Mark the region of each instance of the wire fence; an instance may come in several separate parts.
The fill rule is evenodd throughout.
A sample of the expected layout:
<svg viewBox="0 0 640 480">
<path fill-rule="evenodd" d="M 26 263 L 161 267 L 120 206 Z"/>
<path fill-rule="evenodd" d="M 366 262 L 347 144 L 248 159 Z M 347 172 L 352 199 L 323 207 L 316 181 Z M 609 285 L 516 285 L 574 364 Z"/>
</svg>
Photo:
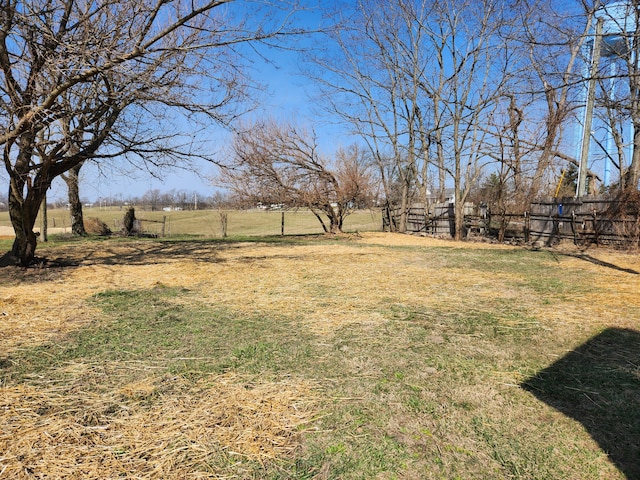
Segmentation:
<svg viewBox="0 0 640 480">
<path fill-rule="evenodd" d="M 313 213 L 306 209 L 286 210 L 154 210 L 135 209 L 137 230 L 146 235 L 159 237 L 194 236 L 213 238 L 240 236 L 302 235 L 311 234 L 320 234 L 324 232 L 322 226 Z M 382 231 L 382 218 L 380 210 L 358 210 L 345 217 L 343 228 L 344 232 Z M 88 219 L 97 219 L 115 233 L 122 231 L 124 218 L 127 208 L 111 207 L 91 207 L 83 210 L 86 226 Z M 62 234 L 71 232 L 71 222 L 68 209 L 49 209 L 47 213 L 47 234 Z M 0 236 L 12 235 L 11 223 L 7 212 L 0 212 Z M 41 214 L 36 221 L 34 231 L 41 231 L 43 220 Z"/>
</svg>

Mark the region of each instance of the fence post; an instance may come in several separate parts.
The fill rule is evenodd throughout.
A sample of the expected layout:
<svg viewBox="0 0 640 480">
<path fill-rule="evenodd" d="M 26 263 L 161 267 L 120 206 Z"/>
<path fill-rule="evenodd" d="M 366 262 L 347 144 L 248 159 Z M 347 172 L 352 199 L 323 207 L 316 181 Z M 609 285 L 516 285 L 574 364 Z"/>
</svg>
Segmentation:
<svg viewBox="0 0 640 480">
<path fill-rule="evenodd" d="M 46 192 L 41 204 L 42 218 L 42 240 L 46 243 L 48 240 L 48 222 L 47 201 L 47 197 Z"/>
<path fill-rule="evenodd" d="M 166 215 L 164 215 L 163 218 L 161 232 L 161 237 L 164 238 L 165 236 L 165 229 L 166 219 Z"/>
<path fill-rule="evenodd" d="M 219 211 L 220 222 L 221 226 L 221 230 L 222 238 L 226 238 L 227 236 L 228 217 L 228 213 L 223 211 Z"/>
<path fill-rule="evenodd" d="M 281 236 L 284 236 L 285 220 L 285 213 L 283 210 L 281 213 Z"/>
</svg>

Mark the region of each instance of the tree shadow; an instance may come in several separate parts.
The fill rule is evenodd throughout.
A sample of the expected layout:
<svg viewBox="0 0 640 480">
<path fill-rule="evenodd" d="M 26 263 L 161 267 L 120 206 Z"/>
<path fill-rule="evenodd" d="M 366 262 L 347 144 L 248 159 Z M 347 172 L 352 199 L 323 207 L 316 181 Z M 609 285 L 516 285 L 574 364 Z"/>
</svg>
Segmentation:
<svg viewBox="0 0 640 480">
<path fill-rule="evenodd" d="M 168 264 L 183 260 L 207 263 L 223 263 L 227 261 L 220 255 L 226 251 L 238 251 L 246 247 L 247 241 L 243 240 L 238 241 L 230 240 L 223 241 L 206 239 L 207 240 L 172 240 L 166 241 L 150 240 L 116 243 L 89 243 L 80 245 L 78 249 L 67 249 L 56 252 L 59 256 L 48 259 L 53 265 L 69 265 L 81 255 L 82 260 L 78 262 L 76 266 L 97 265 L 137 265 Z M 267 241 L 259 242 L 254 240 L 250 243 L 259 243 L 268 247 L 280 245 L 294 245 L 297 243 L 275 242 Z M 279 256 L 296 258 L 298 257 L 287 254 Z M 273 255 L 267 258 L 275 258 Z"/>
<path fill-rule="evenodd" d="M 259 244 L 268 248 L 274 246 L 292 246 L 303 245 L 322 237 L 298 236 L 296 237 L 262 237 L 225 240 L 213 239 L 163 240 L 151 239 L 124 241 L 119 240 L 85 241 L 71 241 L 62 248 L 40 252 L 44 255 L 37 258 L 33 265 L 25 268 L 17 265 L 17 259 L 8 253 L 0 258 L 0 268 L 2 272 L 2 278 L 5 282 L 26 281 L 34 283 L 46 281 L 63 276 L 78 267 L 93 265 L 111 266 L 124 265 L 168 265 L 183 261 L 203 263 L 223 263 L 227 261 L 222 254 L 226 251 L 241 250 L 249 243 Z M 301 257 L 292 250 L 276 255 L 263 255 L 239 256 L 236 260 L 246 263 L 263 261 L 268 258 L 289 258 L 293 260 Z"/>
<path fill-rule="evenodd" d="M 640 479 L 640 332 L 631 329 L 609 328 L 522 383 L 521 387 L 552 407 L 581 423 L 621 472 L 629 479 Z"/>
<path fill-rule="evenodd" d="M 222 250 L 234 248 L 233 244 L 222 244 L 205 240 L 201 241 L 187 241 L 161 242 L 150 240 L 149 241 L 113 242 L 106 241 L 94 242 L 70 242 L 62 248 L 47 252 L 43 252 L 43 256 L 37 258 L 28 269 L 66 268 L 92 264 L 115 265 L 121 264 L 138 265 L 168 262 L 187 258 L 200 261 L 213 262 L 219 261 L 218 254 Z M 17 259 L 8 253 L 0 258 L 0 267 L 16 267 Z"/>
<path fill-rule="evenodd" d="M 612 263 L 604 261 L 583 253 L 566 253 L 562 255 L 564 255 L 583 260 L 597 265 L 632 274 L 636 275 L 640 274 L 640 272 L 633 269 L 621 267 Z"/>
</svg>

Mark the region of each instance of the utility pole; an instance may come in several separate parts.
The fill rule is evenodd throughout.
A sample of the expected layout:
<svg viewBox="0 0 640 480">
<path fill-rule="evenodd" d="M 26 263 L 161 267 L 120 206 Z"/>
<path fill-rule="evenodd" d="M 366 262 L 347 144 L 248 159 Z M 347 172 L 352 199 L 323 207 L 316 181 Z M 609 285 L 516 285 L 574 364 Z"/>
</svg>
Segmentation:
<svg viewBox="0 0 640 480">
<path fill-rule="evenodd" d="M 595 101 L 596 85 L 596 78 L 598 71 L 602 38 L 603 22 L 603 18 L 598 18 L 596 25 L 595 34 L 593 43 L 590 73 L 587 100 L 585 110 L 581 153 L 579 161 L 579 175 L 576 196 L 579 198 L 585 195 L 589 152 L 593 115 L 593 110 Z"/>
</svg>

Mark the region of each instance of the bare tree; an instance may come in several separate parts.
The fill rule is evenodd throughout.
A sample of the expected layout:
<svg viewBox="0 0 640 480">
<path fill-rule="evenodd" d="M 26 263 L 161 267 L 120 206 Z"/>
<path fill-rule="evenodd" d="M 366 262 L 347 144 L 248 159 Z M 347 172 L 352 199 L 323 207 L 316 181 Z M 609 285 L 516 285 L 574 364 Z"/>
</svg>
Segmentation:
<svg viewBox="0 0 640 480">
<path fill-rule="evenodd" d="M 328 50 L 316 52 L 313 62 L 317 68 L 308 74 L 320 85 L 325 108 L 351 125 L 353 131 L 368 144 L 372 158 L 378 170 L 388 207 L 397 206 L 400 210 L 400 221 L 396 228 L 401 232 L 405 231 L 407 211 L 418 185 L 422 186 L 423 197 L 427 188 L 426 168 L 421 163 L 424 159 L 423 136 L 418 133 L 421 120 L 420 114 L 419 81 L 429 52 L 424 48 L 425 30 L 419 23 L 430 12 L 425 1 L 418 13 L 410 1 L 380 3 L 368 0 L 359 0 L 348 20 L 329 33 Z"/>
<path fill-rule="evenodd" d="M 176 135 L 176 125 L 163 124 L 158 121 L 166 118 L 168 109 L 180 110 L 185 121 L 196 117 L 225 122 L 236 113 L 232 107 L 244 94 L 245 79 L 240 68 L 243 44 L 273 39 L 289 30 L 289 17 L 274 18 L 274 6 L 267 1 L 261 11 L 259 2 L 234 9 L 234 2 L 222 0 L 142 2 L 127 0 L 88 3 L 75 0 L 4 0 L 0 13 L 0 143 L 3 147 L 3 160 L 10 179 L 9 210 L 16 237 L 11 253 L 25 266 L 33 260 L 36 247 L 36 237 L 33 228 L 40 204 L 53 179 L 89 159 L 108 161 L 127 155 L 132 161 L 177 162 L 196 154 L 187 136 Z"/>
<path fill-rule="evenodd" d="M 86 235 L 87 233 L 84 226 L 84 220 L 82 207 L 82 203 L 80 197 L 79 182 L 80 172 L 83 162 L 73 167 L 65 174 L 61 174 L 61 177 L 67 185 L 68 197 L 68 205 L 71 221 L 71 231 L 73 235 L 82 236 Z"/>
<path fill-rule="evenodd" d="M 629 98 L 616 98 L 613 93 L 617 90 L 620 97 L 620 90 L 611 86 L 620 81 L 615 76 L 605 76 L 599 79 L 601 97 L 598 100 L 597 105 L 602 108 L 597 108 L 597 116 L 606 129 L 604 144 L 602 142 L 598 142 L 605 156 L 605 161 L 612 163 L 617 171 L 617 181 L 613 183 L 614 189 L 623 190 L 625 186 L 627 168 L 628 164 L 626 150 L 628 140 L 625 129 L 631 121 L 628 107 L 625 100 Z M 610 181 L 602 187 L 612 188 L 611 178 L 606 178 L 606 172 L 605 179 Z M 615 149 L 615 153 L 610 152 L 612 144 Z"/>
<path fill-rule="evenodd" d="M 499 35 L 508 13 L 506 2 L 496 1 L 447 0 L 435 2 L 423 0 L 377 1 L 359 0 L 350 20 L 351 29 L 336 32 L 333 36 L 342 58 L 322 57 L 316 61 L 332 75 L 320 79 L 330 102 L 329 108 L 354 126 L 354 130 L 366 139 L 381 167 L 389 165 L 384 160 L 392 158 L 393 171 L 402 181 L 401 212 L 406 212 L 413 191 L 425 199 L 429 185 L 436 185 L 441 198 L 448 183 L 455 190 L 456 238 L 462 237 L 464 203 L 469 191 L 490 157 L 485 154 L 491 143 L 491 132 L 484 128 L 510 77 L 510 72 L 502 67 L 500 54 L 504 49 L 505 38 Z M 435 166 L 436 178 L 431 178 L 429 166 Z M 405 217 L 399 223 L 402 232 Z"/>
<path fill-rule="evenodd" d="M 619 187 L 637 190 L 640 177 L 640 73 L 638 66 L 640 5 L 637 0 L 617 3 L 584 0 L 575 4 L 572 12 L 554 11 L 551 2 L 540 1 L 536 8 L 543 15 L 529 16 L 525 22 L 525 44 L 529 46 L 531 68 L 538 86 L 533 88 L 543 92 L 546 105 L 546 114 L 539 138 L 535 143 L 539 156 L 530 177 L 529 199 L 540 194 L 542 181 L 552 168 L 555 158 L 574 166 L 581 163 L 580 155 L 562 153 L 563 132 L 583 101 L 578 94 L 591 79 L 599 83 L 597 104 L 601 123 L 606 126 L 616 151 L 613 155 L 597 136 L 587 133 L 620 171 Z M 630 141 L 622 126 L 633 124 L 631 160 L 626 166 L 625 148 Z M 583 184 L 583 175 L 592 179 L 598 179 L 598 173 L 590 170 L 584 158 L 579 186 Z M 599 44 L 603 54 L 598 65 L 591 66 L 594 43 Z M 595 25 L 598 18 L 608 25 L 601 37 L 595 38 Z"/>
<path fill-rule="evenodd" d="M 452 180 L 454 189 L 455 239 L 461 239 L 464 234 L 464 205 L 470 192 L 486 165 L 493 162 L 488 152 L 495 143 L 495 133 L 486 128 L 497 110 L 514 73 L 505 67 L 504 51 L 509 51 L 500 33 L 508 19 L 509 11 L 504 1 L 462 2 L 452 0 L 439 4 L 438 17 L 433 21 L 439 32 L 439 40 L 434 47 L 442 61 L 437 65 L 447 79 L 442 86 L 440 81 L 427 83 L 431 90 L 439 94 L 439 103 L 433 107 L 441 111 L 446 120 L 441 126 L 446 154 L 445 167 Z"/>
<path fill-rule="evenodd" d="M 591 27 L 593 20 L 593 13 L 598 4 L 598 0 L 590 7 L 586 1 L 582 2 L 583 9 L 574 11 L 574 15 L 556 11 L 553 7 L 553 3 L 544 0 L 534 3 L 532 13 L 523 18 L 523 27 L 521 36 L 522 48 L 527 48 L 530 68 L 526 74 L 529 76 L 533 95 L 537 97 L 541 96 L 545 109 L 545 115 L 537 136 L 528 142 L 539 152 L 531 171 L 527 199 L 531 201 L 542 193 L 543 183 L 553 166 L 553 161 L 558 158 L 568 159 L 560 153 L 560 146 L 563 139 L 562 134 L 575 111 L 575 98 L 582 81 L 580 70 L 577 65 L 587 33 Z"/>
<path fill-rule="evenodd" d="M 146 191 L 142 197 L 142 201 L 143 203 L 142 207 L 146 210 L 147 208 L 152 211 L 156 211 L 161 208 L 162 200 L 162 192 L 158 189 L 153 189 Z"/>
<path fill-rule="evenodd" d="M 634 130 L 633 141 L 633 152 L 630 164 L 626 178 L 625 187 L 637 191 L 640 178 L 640 67 L 639 63 L 640 45 L 639 39 L 640 35 L 640 15 L 638 11 L 638 7 L 636 4 L 635 9 L 636 30 L 633 36 L 633 49 L 634 51 L 632 59 L 629 63 L 630 67 L 629 77 L 631 94 L 630 95 L 630 107 L 632 122 Z"/>
<path fill-rule="evenodd" d="M 219 180 L 220 184 L 251 203 L 284 204 L 289 207 L 306 207 L 316 216 L 326 233 L 338 233 L 342 231 L 344 218 L 356 208 L 370 206 L 373 199 L 372 178 L 367 168 L 363 152 L 356 146 L 339 150 L 332 161 L 319 153 L 316 136 L 300 130 L 290 125 L 270 121 L 250 126 L 236 136 L 231 154 L 227 158 Z"/>
</svg>

